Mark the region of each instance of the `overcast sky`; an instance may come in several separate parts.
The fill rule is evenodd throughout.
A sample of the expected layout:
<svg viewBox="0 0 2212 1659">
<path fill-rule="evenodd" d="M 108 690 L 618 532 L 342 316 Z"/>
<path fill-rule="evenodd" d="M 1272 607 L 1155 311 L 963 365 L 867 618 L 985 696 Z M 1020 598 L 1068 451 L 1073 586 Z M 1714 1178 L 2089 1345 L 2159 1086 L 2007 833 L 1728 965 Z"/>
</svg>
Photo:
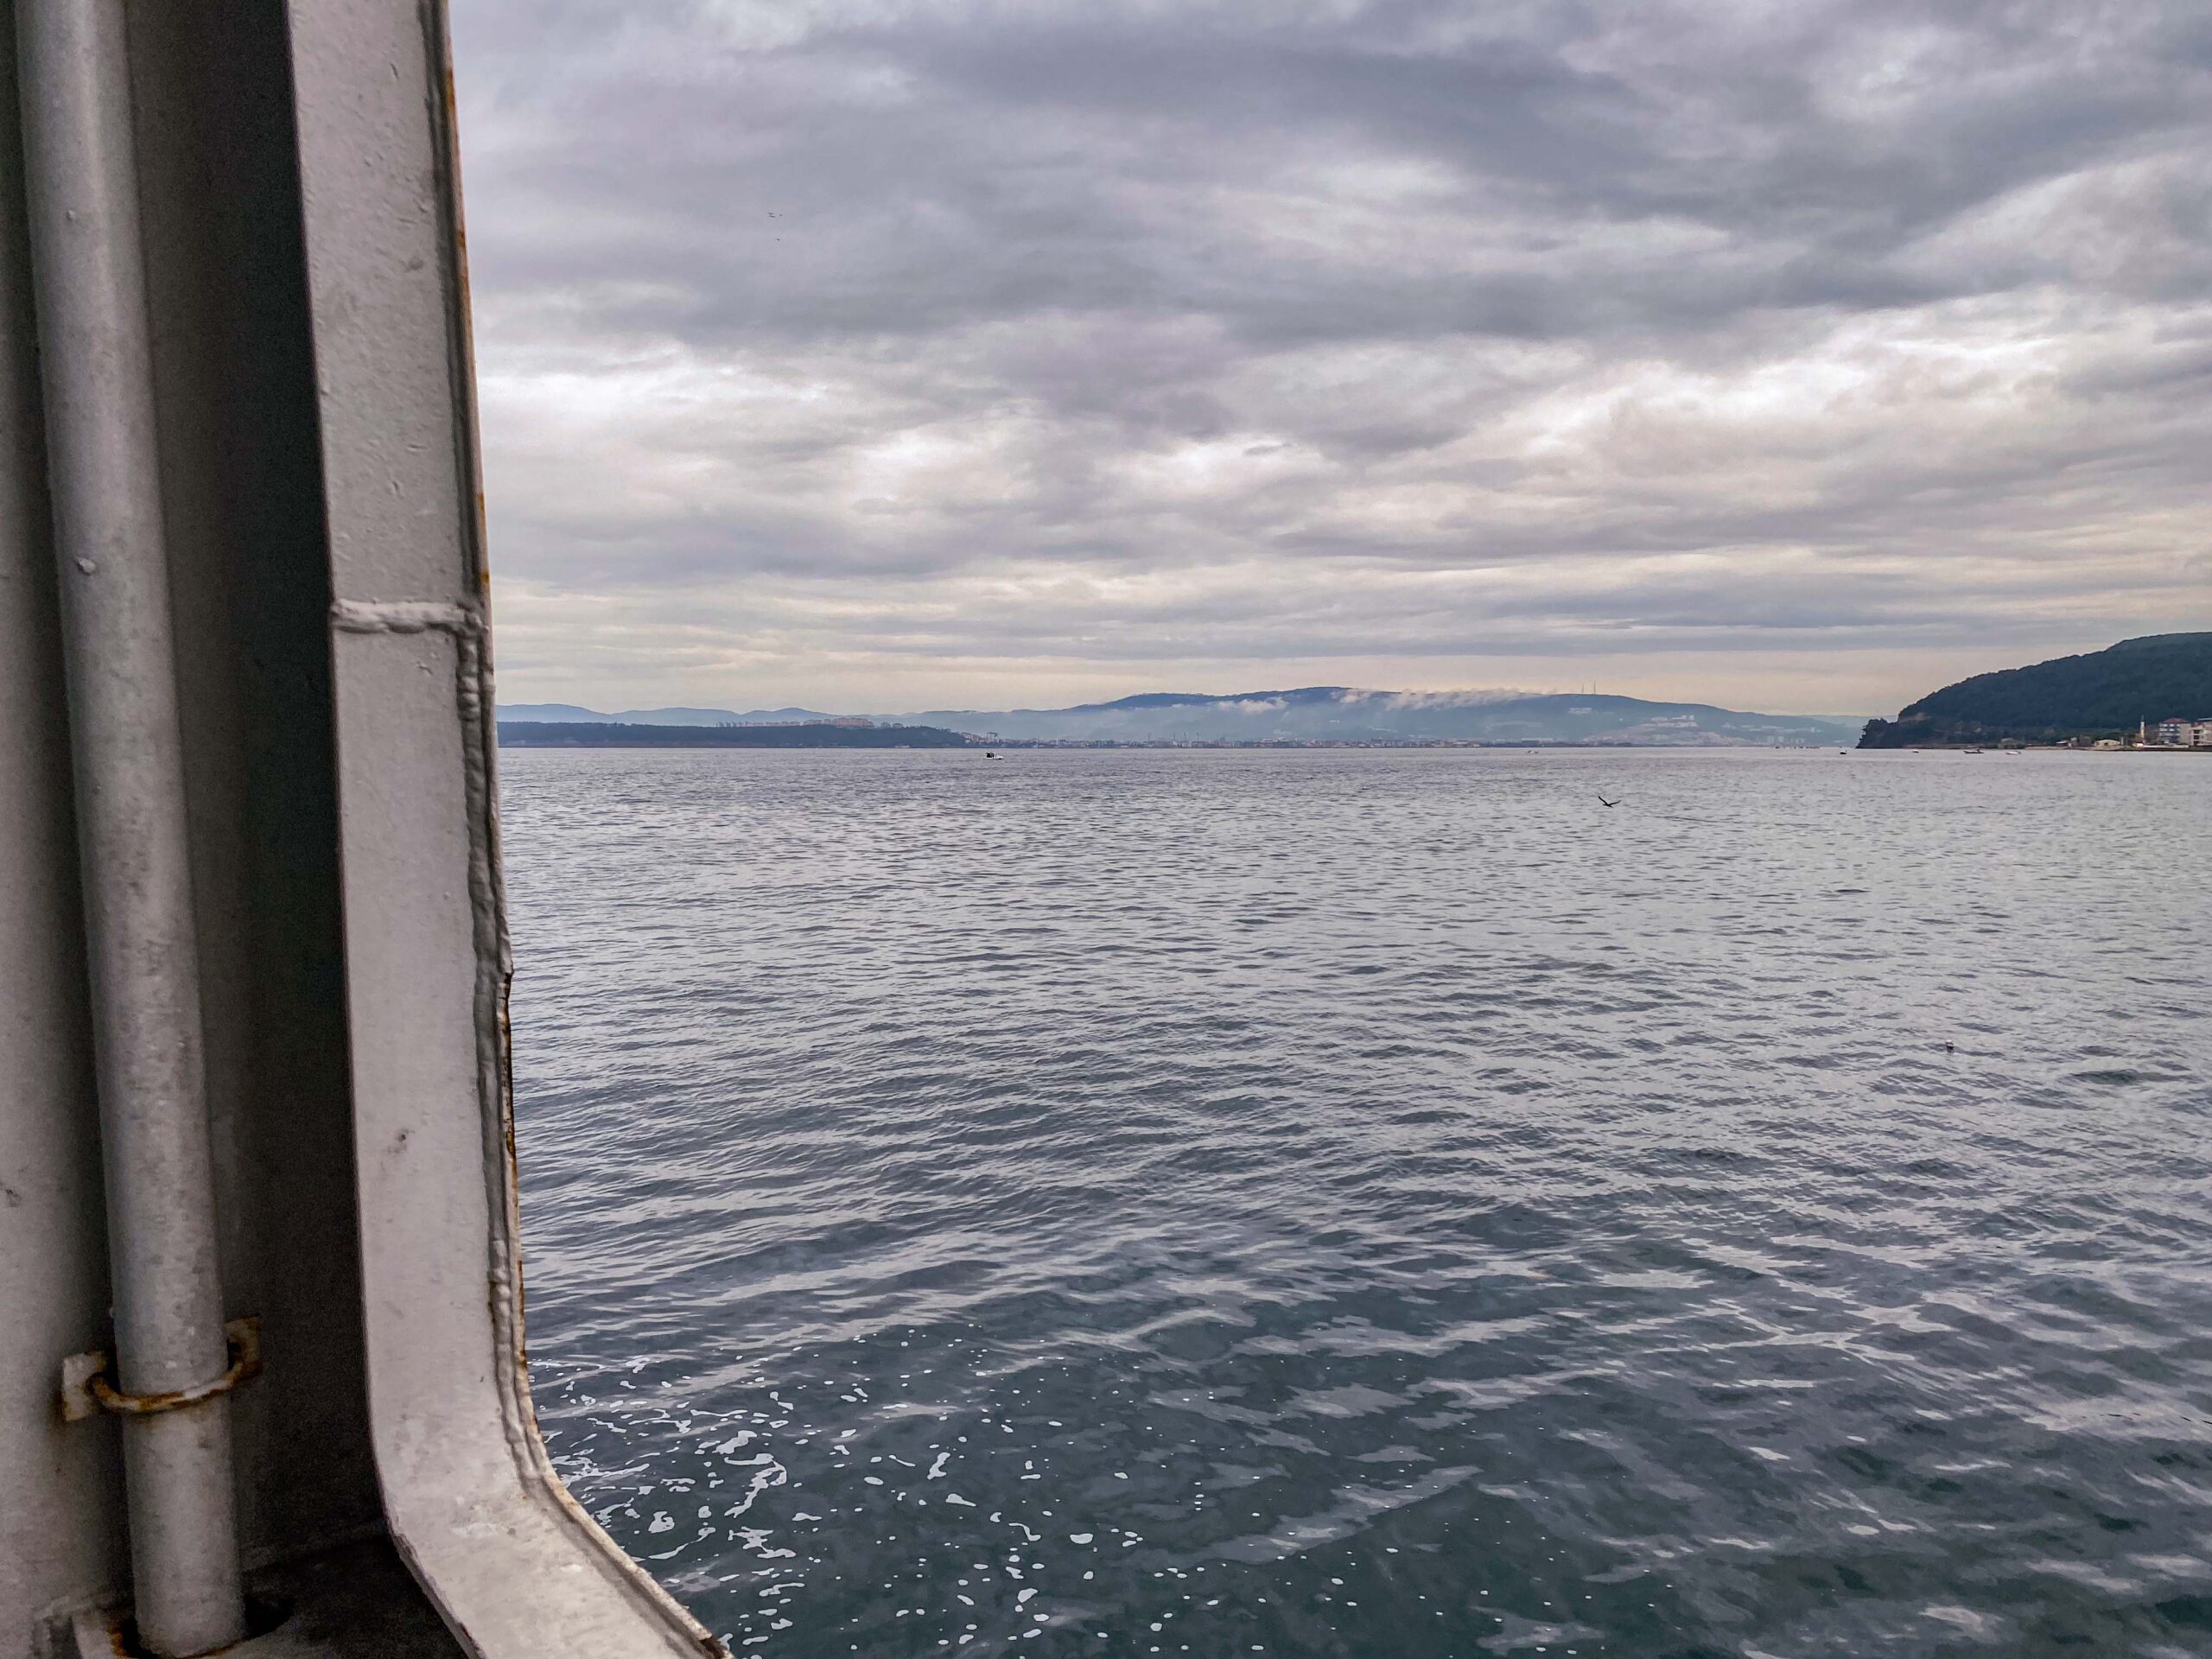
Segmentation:
<svg viewBox="0 0 2212 1659">
<path fill-rule="evenodd" d="M 1304 3 L 1300 1 L 453 0 L 503 699 L 874 709 L 1055 704 L 1149 689 L 1580 687 L 1790 711 L 1881 713 L 1960 675 L 2212 620 L 2212 5 L 2057 3 Z"/>
</svg>

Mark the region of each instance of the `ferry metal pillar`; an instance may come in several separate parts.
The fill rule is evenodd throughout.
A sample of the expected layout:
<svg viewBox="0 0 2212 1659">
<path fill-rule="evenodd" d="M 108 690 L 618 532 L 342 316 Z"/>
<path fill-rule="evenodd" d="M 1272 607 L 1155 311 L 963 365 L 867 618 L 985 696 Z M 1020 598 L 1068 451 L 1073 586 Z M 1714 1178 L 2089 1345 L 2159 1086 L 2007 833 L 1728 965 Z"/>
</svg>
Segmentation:
<svg viewBox="0 0 2212 1659">
<path fill-rule="evenodd" d="M 188 831 L 124 22 L 120 0 L 23 0 L 18 8 L 26 172 L 54 536 L 58 561 L 114 1309 L 118 1399 L 127 1408 L 123 1438 L 133 1591 L 141 1644 L 160 1656 L 204 1654 L 245 1636 L 226 1398 L 218 1387 L 229 1368 L 219 1281 Z"/>
<path fill-rule="evenodd" d="M 563 1489 L 534 1423 L 524 1347 L 486 573 L 455 126 L 442 0 L 0 0 L 0 1659 L 98 1659 L 223 1649 L 226 1659 L 712 1659 L 727 1652 Z"/>
</svg>

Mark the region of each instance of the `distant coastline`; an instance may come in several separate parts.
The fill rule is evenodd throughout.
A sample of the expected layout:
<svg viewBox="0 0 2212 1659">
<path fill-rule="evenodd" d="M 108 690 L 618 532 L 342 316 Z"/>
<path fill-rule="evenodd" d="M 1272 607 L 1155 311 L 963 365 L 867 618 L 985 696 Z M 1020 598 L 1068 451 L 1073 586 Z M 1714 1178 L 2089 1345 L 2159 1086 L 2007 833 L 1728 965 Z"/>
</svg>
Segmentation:
<svg viewBox="0 0 2212 1659">
<path fill-rule="evenodd" d="M 1482 740 L 1441 738 L 1296 739 L 1205 739 L 1003 738 L 927 727 L 864 727 L 826 721 L 773 725 L 694 727 L 594 722 L 501 721 L 498 728 L 500 745 L 510 747 L 701 748 L 969 749 L 987 751 L 1114 750 L 1343 750 L 1477 749 L 1509 751 L 1671 748 L 1708 753 L 1713 747 L 1750 748 L 1752 745 L 1705 746 L 1665 745 L 1628 740 Z M 1820 750 L 1832 745 L 1818 742 L 1772 745 L 1778 749 Z"/>
<path fill-rule="evenodd" d="M 1382 691 L 1337 686 L 1312 686 L 1230 694 L 1154 692 L 1062 709 L 941 709 L 901 714 L 829 713 L 791 707 L 747 711 L 692 708 L 633 709 L 611 715 L 567 703 L 510 705 L 499 711 L 502 730 L 544 726 L 567 732 L 585 725 L 718 732 L 735 728 L 821 733 L 830 729 L 940 730 L 1002 747 L 1032 744 L 1108 747 L 1843 747 L 1858 740 L 1865 718 L 1761 714 L 1700 703 L 1658 702 L 1599 692 L 1532 694 L 1506 691 Z M 743 739 L 590 739 L 578 735 L 576 742 L 753 744 Z M 871 740 L 767 740 L 768 746 L 882 747 Z M 922 747 L 918 741 L 898 740 L 890 747 Z"/>
<path fill-rule="evenodd" d="M 975 741 L 964 734 L 938 728 L 804 722 L 777 725 L 686 727 L 594 722 L 502 721 L 498 724 L 498 740 L 503 747 L 682 747 L 934 749 L 969 747 Z"/>
</svg>

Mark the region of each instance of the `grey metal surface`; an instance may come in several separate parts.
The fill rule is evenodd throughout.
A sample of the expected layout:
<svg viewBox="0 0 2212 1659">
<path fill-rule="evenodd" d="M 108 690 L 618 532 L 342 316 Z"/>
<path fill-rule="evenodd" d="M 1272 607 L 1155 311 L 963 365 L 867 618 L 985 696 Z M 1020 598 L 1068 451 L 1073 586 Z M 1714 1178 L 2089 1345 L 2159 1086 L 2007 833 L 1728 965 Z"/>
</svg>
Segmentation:
<svg viewBox="0 0 2212 1659">
<path fill-rule="evenodd" d="M 240 1524 L 249 1564 L 318 1548 L 378 1524 L 379 1502 L 367 1430 L 343 994 L 327 639 L 328 569 L 284 8 L 274 0 L 130 0 L 128 8 L 163 480 L 186 748 L 223 1281 L 229 1315 L 262 1318 L 265 1374 L 232 1403 Z"/>
<path fill-rule="evenodd" d="M 25 0 L 19 10 L 27 195 L 45 412 L 49 504 L 59 571 L 107 1219 L 118 1382 L 124 1396 L 177 1395 L 220 1377 L 228 1367 L 217 1246 L 188 823 L 128 65 L 120 0 Z M 227 1398 L 218 1394 L 127 1419 L 123 1433 L 133 1591 L 142 1643 L 155 1655 L 196 1655 L 238 1641 L 246 1630 L 233 1501 Z"/>
<path fill-rule="evenodd" d="M 14 28 L 10 18 L 0 38 L 0 704 L 9 714 L 0 723 L 0 1655 L 17 1659 L 47 1605 L 67 1595 L 105 1595 L 121 1580 L 119 1425 L 108 1419 L 65 1425 L 51 1400 L 58 1357 L 104 1343 L 106 1274 L 104 1209 L 92 1080 L 56 594 L 45 495 L 44 454 L 16 131 Z"/>
<path fill-rule="evenodd" d="M 331 545 L 341 855 L 372 1427 L 392 1535 L 450 1624 L 480 1653 L 518 1658 L 719 1652 L 721 1646 L 604 1535 L 558 1482 L 537 1433 L 522 1348 L 518 1231 L 505 1022 L 506 940 L 499 869 L 485 564 L 454 138 L 442 12 L 358 4 L 299 8 L 293 15 L 294 78 L 302 108 L 301 166 Z M 363 62 L 390 66 L 389 77 L 362 77 Z"/>
<path fill-rule="evenodd" d="M 249 1584 L 257 1615 L 254 1634 L 226 1651 L 225 1659 L 457 1659 L 462 1651 L 419 1593 L 388 1541 L 375 1538 L 293 1560 L 252 1575 Z M 89 1610 L 72 1620 L 68 1659 L 122 1659 L 130 1650 L 130 1636 L 119 1615 Z"/>
<path fill-rule="evenodd" d="M 521 1299 L 503 1023 L 505 976 L 470 365 L 441 15 L 407 0 L 124 1 L 147 329 L 200 984 L 221 1315 L 260 1317 L 264 1375 L 230 1397 L 240 1548 L 251 1586 L 288 1573 L 293 1616 L 238 1653 L 624 1656 L 702 1651 L 717 1645 L 574 1506 L 537 1440 L 521 1348 Z M 34 327 L 10 16 L 0 29 L 0 1659 L 73 1653 L 83 1631 L 109 1640 L 130 1596 L 116 1417 L 64 1421 L 57 1387 L 63 1357 L 108 1346 L 109 1265 L 40 372 Z"/>
</svg>

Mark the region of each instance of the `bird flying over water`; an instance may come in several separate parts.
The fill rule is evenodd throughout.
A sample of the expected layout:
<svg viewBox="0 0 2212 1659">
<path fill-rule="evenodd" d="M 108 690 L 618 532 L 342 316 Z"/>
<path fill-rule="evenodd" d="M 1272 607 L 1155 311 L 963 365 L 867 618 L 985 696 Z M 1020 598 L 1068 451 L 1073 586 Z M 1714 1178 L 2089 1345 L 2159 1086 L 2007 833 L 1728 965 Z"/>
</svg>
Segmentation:
<svg viewBox="0 0 2212 1659">
<path fill-rule="evenodd" d="M 1599 793 L 1597 797 L 1602 805 L 1608 808 L 1614 807 L 1620 804 L 1620 800 L 1608 800 Z"/>
</svg>

